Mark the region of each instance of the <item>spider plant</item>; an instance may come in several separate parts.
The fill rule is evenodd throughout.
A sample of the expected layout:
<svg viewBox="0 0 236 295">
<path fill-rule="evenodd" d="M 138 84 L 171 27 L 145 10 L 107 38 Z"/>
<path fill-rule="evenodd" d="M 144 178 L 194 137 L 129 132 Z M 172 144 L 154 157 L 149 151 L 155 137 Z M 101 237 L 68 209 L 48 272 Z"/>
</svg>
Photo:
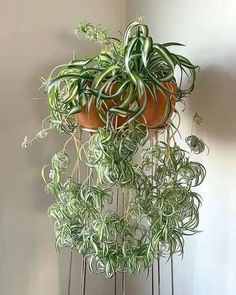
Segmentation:
<svg viewBox="0 0 236 295">
<path fill-rule="evenodd" d="M 195 80 L 197 66 L 193 65 L 187 58 L 178 54 L 175 54 L 170 51 L 173 46 L 183 46 L 182 44 L 173 42 L 161 44 L 155 43 L 149 34 L 149 30 L 147 25 L 137 22 L 131 23 L 126 29 L 122 39 L 108 37 L 106 30 L 100 27 L 95 27 L 88 23 L 82 22 L 76 27 L 76 33 L 84 33 L 88 39 L 92 39 L 96 40 L 102 44 L 102 48 L 99 54 L 91 57 L 79 59 L 74 58 L 68 63 L 55 68 L 44 82 L 48 96 L 49 105 L 53 119 L 59 122 L 65 131 L 75 128 L 69 117 L 82 111 L 83 107 L 90 108 L 92 101 L 94 101 L 101 118 L 107 125 L 109 121 L 106 116 L 128 116 L 128 124 L 141 116 L 145 109 L 147 102 L 147 89 L 151 94 L 152 98 L 158 103 L 157 90 L 164 92 L 168 98 L 170 95 L 170 90 L 165 86 L 165 82 L 172 83 L 176 82 L 175 76 L 176 68 L 179 68 L 180 76 L 180 80 L 176 96 L 177 101 L 181 101 L 183 97 L 192 92 Z M 108 102 L 119 97 L 119 101 L 104 115 L 103 108 L 107 106 Z M 189 76 L 190 86 L 183 89 L 182 82 L 185 76 Z M 164 117 L 168 117 L 171 110 L 170 105 L 170 99 L 167 100 L 169 106 Z M 111 86 L 115 84 L 115 90 L 111 91 Z"/>
<path fill-rule="evenodd" d="M 129 25 L 121 39 L 110 37 L 107 30 L 100 26 L 94 26 L 84 21 L 76 27 L 76 34 L 84 33 L 87 39 L 98 41 L 102 47 L 98 55 L 92 57 L 79 59 L 75 58 L 68 63 L 55 68 L 43 82 L 48 96 L 50 115 L 42 122 L 42 129 L 34 139 L 45 138 L 51 129 L 66 136 L 65 144 L 60 151 L 54 154 L 50 163 L 43 167 L 42 174 L 46 187 L 46 191 L 54 195 L 55 201 L 49 208 L 49 216 L 54 225 L 56 240 L 56 248 L 68 247 L 88 258 L 90 270 L 97 273 L 102 272 L 111 278 L 116 272 L 123 271 L 135 274 L 151 266 L 156 259 L 162 256 L 169 257 L 175 253 L 184 254 L 184 236 L 196 234 L 199 221 L 199 208 L 201 204 L 201 196 L 193 189 L 201 184 L 205 177 L 206 172 L 203 165 L 190 159 L 191 154 L 176 144 L 175 138 L 179 128 L 173 121 L 166 122 L 171 113 L 171 92 L 166 83 L 177 83 L 177 90 L 174 94 L 177 102 L 182 102 L 184 97 L 193 91 L 197 67 L 186 58 L 169 50 L 173 46 L 183 46 L 173 42 L 162 44 L 155 43 L 149 34 L 148 26 L 139 22 L 134 22 Z M 148 124 L 139 120 L 147 106 L 147 93 L 151 93 L 151 97 L 156 103 L 157 110 L 160 103 L 157 91 L 165 94 L 167 107 L 163 119 L 153 132 Z M 84 131 L 76 116 L 85 109 L 89 112 L 93 103 L 105 127 L 99 129 L 85 141 Z M 205 150 L 205 143 L 192 133 L 185 141 L 192 152 L 198 154 Z M 127 118 L 122 126 L 112 125 L 110 119 L 118 116 Z M 75 155 L 70 155 L 68 146 L 71 142 L 75 148 L 76 161 L 72 161 Z M 186 76 L 191 83 L 185 89 L 182 82 Z M 199 125 L 203 122 L 198 114 L 193 120 Z M 178 81 L 175 77 L 175 69 L 179 67 L 180 77 Z M 26 137 L 22 146 L 26 146 L 33 141 Z M 162 132 L 158 128 L 167 122 Z M 180 116 L 175 109 L 175 116 Z"/>
</svg>

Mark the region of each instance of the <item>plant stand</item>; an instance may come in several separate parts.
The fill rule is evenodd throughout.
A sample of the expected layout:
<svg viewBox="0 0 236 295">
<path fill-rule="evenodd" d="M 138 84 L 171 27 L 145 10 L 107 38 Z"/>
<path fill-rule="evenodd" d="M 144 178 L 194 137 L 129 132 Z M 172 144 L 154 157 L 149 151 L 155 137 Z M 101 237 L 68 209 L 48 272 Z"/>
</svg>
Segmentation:
<svg viewBox="0 0 236 295">
<path fill-rule="evenodd" d="M 161 262 L 159 257 L 156 264 L 156 270 L 154 265 L 151 266 L 151 295 L 161 295 Z M 121 273 L 115 273 L 114 278 L 114 295 L 126 295 L 126 276 L 125 271 Z M 86 285 L 88 284 L 87 277 L 87 259 L 83 255 L 81 264 L 80 287 L 80 295 L 86 295 Z M 117 187 L 116 192 L 116 200 L 114 200 L 116 206 L 115 210 L 117 214 L 122 215 L 124 214 L 125 206 L 125 200 L 124 195 Z M 174 266 L 173 255 L 171 255 L 169 263 L 170 263 L 170 273 L 171 279 L 170 283 L 171 289 L 171 295 L 174 295 Z M 69 263 L 68 286 L 68 295 L 71 295 L 71 283 L 72 269 L 73 255 L 73 251 L 70 252 Z M 156 130 L 152 135 L 149 141 L 150 148 L 154 148 L 154 144 L 157 144 L 158 138 L 158 133 Z M 91 185 L 91 178 L 88 177 L 91 176 L 91 168 L 87 168 L 86 178 L 89 178 L 88 184 Z M 90 134 L 91 137 L 95 130 L 83 129 L 80 135 L 80 140 L 82 137 L 83 131 Z M 81 181 L 80 176 L 79 169 L 80 168 L 76 167 L 76 179 L 79 183 Z M 151 175 L 152 183 L 154 183 L 154 171 L 152 168 Z M 120 290 L 118 290 L 118 286 L 120 286 Z"/>
<path fill-rule="evenodd" d="M 157 264 L 157 273 L 155 274 L 154 266 L 152 266 L 152 277 L 151 284 L 152 286 L 151 291 L 151 295 L 161 295 L 161 276 L 160 259 L 158 259 Z M 118 276 L 116 273 L 114 276 L 114 295 L 126 295 L 126 279 L 125 273 L 121 273 L 120 276 L 120 280 L 118 280 Z M 81 274 L 80 278 L 81 282 L 80 287 L 80 295 L 86 295 L 86 284 L 90 283 L 86 280 L 87 266 L 86 259 L 84 258 L 82 259 L 81 270 Z M 71 295 L 71 278 L 72 274 L 71 269 L 72 271 L 73 252 L 71 250 L 70 254 L 69 263 L 68 285 L 68 290 L 67 295 Z M 171 295 L 175 295 L 174 282 L 174 270 L 173 257 L 171 257 L 170 261 L 170 265 L 171 283 L 170 281 L 171 289 Z M 121 290 L 118 293 L 118 283 L 120 283 Z M 157 285 L 157 290 L 156 291 L 156 287 Z M 157 280 L 157 284 L 156 283 Z"/>
</svg>

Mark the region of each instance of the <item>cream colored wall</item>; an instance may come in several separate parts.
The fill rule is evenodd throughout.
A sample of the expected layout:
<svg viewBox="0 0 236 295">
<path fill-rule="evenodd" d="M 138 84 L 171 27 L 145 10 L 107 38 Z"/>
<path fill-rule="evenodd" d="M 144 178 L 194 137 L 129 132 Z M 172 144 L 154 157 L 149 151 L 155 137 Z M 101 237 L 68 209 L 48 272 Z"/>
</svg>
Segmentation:
<svg viewBox="0 0 236 295">
<path fill-rule="evenodd" d="M 39 167 L 46 163 L 59 144 L 59 139 L 55 136 L 39 144 L 34 144 L 29 150 L 24 150 L 20 147 L 23 136 L 33 134 L 37 130 L 46 111 L 45 101 L 32 101 L 32 97 L 42 97 L 44 93 L 37 91 L 40 85 L 39 77 L 47 74 L 52 67 L 70 58 L 73 51 L 81 55 L 94 53 L 95 47 L 83 41 L 78 42 L 73 33 L 74 26 L 79 18 L 85 18 L 93 22 L 111 26 L 113 31 L 122 28 L 125 21 L 124 1 L 101 0 L 79 1 L 14 0 L 2 3 L 0 13 L 0 64 L 1 132 L 0 161 L 2 168 L 0 172 L 0 295 L 37 295 L 41 294 L 66 295 L 69 257 L 65 250 L 59 255 L 54 251 L 52 230 L 45 213 L 52 200 L 43 192 L 44 188 L 40 176 Z M 235 294 L 236 273 L 235 268 L 236 255 L 234 249 L 236 244 L 235 225 L 236 219 L 235 178 L 236 118 L 234 114 L 236 86 L 235 79 L 236 49 L 236 3 L 232 0 L 219 1 L 215 0 L 180 1 L 174 0 L 127 0 L 126 7 L 127 21 L 143 14 L 151 27 L 152 34 L 161 42 L 172 40 L 183 42 L 188 46 L 181 51 L 201 66 L 195 93 L 188 101 L 189 111 L 185 113 L 183 121 L 183 134 L 187 134 L 191 116 L 195 111 L 199 111 L 205 119 L 205 127 L 198 131 L 198 135 L 204 137 L 211 149 L 210 155 L 200 157 L 208 170 L 207 180 L 200 190 L 203 196 L 200 227 L 204 232 L 187 240 L 184 260 L 175 259 L 175 267 L 176 295 Z M 113 281 L 89 275 L 88 294 L 113 294 Z M 127 294 L 150 294 L 150 276 L 147 281 L 143 274 L 136 278 L 129 277 L 127 281 Z M 76 254 L 73 259 L 72 294 L 79 294 L 80 259 Z M 162 264 L 162 275 L 164 282 L 162 286 L 162 295 L 169 295 L 168 272 L 168 265 Z"/>
<path fill-rule="evenodd" d="M 83 41 L 78 41 L 73 33 L 75 25 L 79 19 L 84 18 L 92 22 L 110 26 L 113 32 L 119 30 L 124 22 L 124 1 L 98 0 L 40 0 L 14 0 L 1 2 L 0 17 L 0 108 L 1 118 L 0 130 L 1 136 L 0 153 L 1 161 L 0 180 L 1 184 L 0 189 L 0 295 L 63 295 L 67 294 L 68 270 L 69 257 L 67 251 L 63 251 L 60 255 L 55 252 L 53 232 L 47 217 L 47 209 L 52 199 L 44 193 L 44 188 L 40 174 L 40 168 L 49 160 L 51 155 L 58 147 L 59 140 L 57 136 L 51 136 L 46 141 L 39 144 L 35 144 L 27 150 L 21 149 L 21 142 L 25 135 L 33 135 L 38 130 L 47 110 L 45 100 L 32 100 L 33 97 L 43 97 L 43 92 L 38 91 L 40 84 L 39 77 L 48 75 L 51 68 L 70 59 L 74 50 L 79 55 L 92 54 L 95 50 L 95 46 Z M 111 294 L 114 282 L 97 277 L 90 277 L 86 294 Z M 77 254 L 73 260 L 72 294 L 79 294 L 80 260 Z"/>
<path fill-rule="evenodd" d="M 146 22 L 150 25 L 152 34 L 159 42 L 172 41 L 177 41 L 188 45 L 179 52 L 189 57 L 195 63 L 199 64 L 201 68 L 196 85 L 196 89 L 192 97 L 187 100 L 189 110 L 183 116 L 182 129 L 184 134 L 188 133 L 192 115 L 196 111 L 200 112 L 204 119 L 204 126 L 198 130 L 197 134 L 207 142 L 211 150 L 208 156 L 202 155 L 200 159 L 206 167 L 208 172 L 206 181 L 199 190 L 203 197 L 203 204 L 200 214 L 200 228 L 203 232 L 187 240 L 185 253 L 183 261 L 175 258 L 175 280 L 176 288 L 175 295 L 193 295 L 220 294 L 235 295 L 236 269 L 235 265 L 236 259 L 235 247 L 236 243 L 236 187 L 235 183 L 236 175 L 235 169 L 236 163 L 236 118 L 235 114 L 236 98 L 236 2 L 232 0 L 197 0 L 193 1 L 185 0 L 127 0 L 127 20 L 131 20 L 137 16 L 145 16 Z M 141 295 L 150 294 L 150 281 L 146 282 L 143 275 L 138 279 L 130 280 L 128 286 L 129 294 Z M 164 282 L 162 286 L 162 295 L 171 295 L 169 287 L 168 265 L 163 265 L 162 276 Z"/>
</svg>

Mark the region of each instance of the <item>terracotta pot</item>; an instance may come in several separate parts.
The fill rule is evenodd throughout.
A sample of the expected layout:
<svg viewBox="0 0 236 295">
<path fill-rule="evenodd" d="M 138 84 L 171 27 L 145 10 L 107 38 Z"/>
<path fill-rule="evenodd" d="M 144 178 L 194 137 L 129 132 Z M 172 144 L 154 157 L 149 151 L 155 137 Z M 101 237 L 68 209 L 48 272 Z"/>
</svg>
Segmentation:
<svg viewBox="0 0 236 295">
<path fill-rule="evenodd" d="M 159 90 L 157 92 L 157 101 L 154 100 L 150 92 L 148 91 L 146 92 L 147 98 L 147 104 L 145 109 L 142 115 L 139 120 L 147 125 L 148 125 L 149 128 L 154 129 L 161 129 L 165 128 L 168 124 L 174 111 L 176 102 L 177 84 L 175 83 L 168 83 L 166 82 L 162 85 L 171 93 L 169 94 L 165 94 Z M 169 98 L 171 103 L 170 108 L 169 112 L 168 110 L 168 105 L 167 101 Z"/>
<path fill-rule="evenodd" d="M 91 104 L 90 111 L 88 112 L 87 113 L 86 106 L 83 107 L 81 112 L 77 114 L 76 115 L 78 120 L 82 127 L 89 129 L 97 129 L 105 126 L 104 125 L 104 124 L 100 118 L 97 111 L 95 106 L 95 102 L 93 101 Z"/>
<path fill-rule="evenodd" d="M 87 129 L 97 129 L 105 126 L 104 122 L 100 119 L 99 115 L 97 109 L 96 111 L 95 101 L 92 101 L 89 112 L 87 112 L 86 107 L 87 106 L 83 107 L 82 111 L 75 116 L 77 116 L 77 120 L 80 122 L 81 126 Z M 123 125 L 127 120 L 127 118 L 119 116 L 114 116 L 111 120 L 112 125 L 115 126 L 119 127 Z M 117 102 L 120 99 L 115 99 L 117 100 L 108 100 L 106 103 L 107 106 L 104 106 L 102 112 L 105 114 L 111 107 L 115 106 Z"/>
<path fill-rule="evenodd" d="M 168 123 L 175 108 L 177 87 L 177 83 L 169 83 L 165 82 L 163 84 L 165 88 L 169 90 L 173 94 L 169 94 L 171 97 L 171 111 L 167 112 L 168 108 L 167 99 L 170 99 L 158 89 L 157 94 L 157 102 L 153 99 L 151 94 L 148 90 L 146 93 L 147 97 L 147 104 L 145 109 L 143 113 L 138 120 L 143 123 L 147 124 L 151 128 L 156 129 L 160 129 L 165 128 Z M 82 111 L 77 114 L 77 118 L 81 125 L 83 127 L 87 129 L 97 129 L 105 126 L 105 125 L 100 118 L 95 105 L 95 100 L 91 104 L 89 113 L 87 112 L 86 107 L 83 107 Z M 122 126 L 127 120 L 127 117 L 118 116 L 114 116 L 111 120 L 112 125 L 118 127 Z M 107 106 L 102 109 L 104 114 L 120 100 L 120 97 L 115 99 L 106 101 Z M 113 85 L 110 93 L 114 93 Z M 141 104 L 144 100 L 144 98 L 141 98 Z M 169 116 L 165 116 L 166 112 Z"/>
</svg>

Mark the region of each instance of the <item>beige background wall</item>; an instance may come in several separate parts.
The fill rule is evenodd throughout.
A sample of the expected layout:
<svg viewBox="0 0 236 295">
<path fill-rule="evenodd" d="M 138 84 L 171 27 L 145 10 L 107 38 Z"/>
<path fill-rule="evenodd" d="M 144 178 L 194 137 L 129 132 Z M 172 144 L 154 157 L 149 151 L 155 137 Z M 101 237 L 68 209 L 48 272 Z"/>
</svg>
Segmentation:
<svg viewBox="0 0 236 295">
<path fill-rule="evenodd" d="M 1 1 L 0 18 L 0 94 L 1 103 L 0 112 L 0 132 L 1 136 L 0 153 L 0 183 L 0 295 L 67 295 L 68 268 L 69 258 L 67 251 L 63 251 L 61 255 L 56 254 L 54 247 L 54 240 L 52 228 L 47 217 L 47 209 L 52 199 L 44 193 L 44 188 L 40 174 L 40 167 L 47 163 L 51 156 L 58 148 L 59 137 L 50 137 L 45 141 L 39 144 L 35 144 L 27 150 L 21 149 L 21 142 L 25 135 L 32 135 L 38 130 L 47 110 L 45 101 L 41 100 L 33 101 L 32 97 L 43 97 L 43 92 L 38 91 L 41 76 L 47 76 L 51 68 L 70 59 L 74 50 L 79 55 L 92 54 L 95 50 L 95 46 L 85 41 L 78 41 L 73 32 L 75 25 L 79 19 L 84 18 L 95 23 L 101 23 L 111 27 L 113 31 L 120 30 L 124 19 L 124 2 L 107 0 L 21 0 Z M 111 294 L 112 281 L 94 277 L 88 286 L 87 294 Z M 80 261 L 77 254 L 73 261 L 72 295 L 79 294 Z"/>
<path fill-rule="evenodd" d="M 209 156 L 202 155 L 201 159 L 208 170 L 208 177 L 200 192 L 203 196 L 200 227 L 204 232 L 186 241 L 185 260 L 175 259 L 175 267 L 176 295 L 235 294 L 236 270 L 235 266 L 236 256 L 234 248 L 236 244 L 236 211 L 235 180 L 236 120 L 235 111 L 236 75 L 235 71 L 236 59 L 236 5 L 234 0 L 198 0 L 194 1 L 160 0 L 126 0 L 126 10 L 124 1 L 100 0 L 47 0 L 14 0 L 1 2 L 0 19 L 0 79 L 1 119 L 0 132 L 1 136 L 0 155 L 0 182 L 0 295 L 7 295 L 63 295 L 67 294 L 69 253 L 64 251 L 59 256 L 54 250 L 52 229 L 45 213 L 52 199 L 45 194 L 39 170 L 48 160 L 58 145 L 59 139 L 55 136 L 26 150 L 21 148 L 22 139 L 26 135 L 35 134 L 46 111 L 45 101 L 41 100 L 32 101 L 31 97 L 42 97 L 44 93 L 37 91 L 40 86 L 39 77 L 46 76 L 51 68 L 56 65 L 70 59 L 73 51 L 81 55 L 94 53 L 96 47 L 84 41 L 79 42 L 73 34 L 74 26 L 79 19 L 85 18 L 93 22 L 111 26 L 113 31 L 119 30 L 125 22 L 125 10 L 127 15 L 127 21 L 141 15 L 145 16 L 154 37 L 161 42 L 173 40 L 183 42 L 188 46 L 180 51 L 201 66 L 195 92 L 189 101 L 189 111 L 185 113 L 183 121 L 183 134 L 187 134 L 193 112 L 199 111 L 205 119 L 204 128 L 198 130 L 198 135 L 204 138 L 211 150 Z M 127 281 L 127 295 L 150 294 L 150 278 L 146 279 L 144 274 L 136 278 L 129 277 Z M 88 295 L 113 294 L 113 281 L 89 276 Z M 73 259 L 72 295 L 79 294 L 80 260 L 76 254 Z M 162 264 L 162 295 L 169 295 L 169 282 L 168 265 Z"/>
<path fill-rule="evenodd" d="M 236 173 L 235 169 L 236 163 L 236 118 L 235 114 L 236 100 L 236 2 L 232 0 L 197 0 L 193 1 L 185 0 L 127 0 L 127 20 L 131 20 L 137 16 L 145 16 L 146 22 L 150 25 L 151 33 L 159 42 L 174 41 L 182 42 L 188 46 L 179 51 L 201 67 L 194 94 L 188 100 L 189 111 L 184 114 L 182 125 L 183 134 L 189 134 L 192 114 L 197 110 L 203 117 L 205 122 L 203 127 L 198 130 L 197 134 L 207 142 L 211 150 L 208 156 L 202 155 L 200 159 L 208 170 L 207 179 L 200 189 L 203 199 L 203 204 L 200 214 L 201 223 L 199 227 L 203 232 L 187 239 L 184 260 L 175 259 L 175 274 L 176 288 L 175 295 L 195 295 L 220 294 L 235 295 L 236 269 L 235 265 L 236 259 L 235 247 L 236 243 Z M 129 294 L 141 295 L 150 293 L 150 285 L 141 276 L 139 280 L 132 280 L 129 284 Z M 164 282 L 162 286 L 162 295 L 170 295 L 168 270 L 169 266 L 164 264 L 162 274 Z"/>
</svg>

